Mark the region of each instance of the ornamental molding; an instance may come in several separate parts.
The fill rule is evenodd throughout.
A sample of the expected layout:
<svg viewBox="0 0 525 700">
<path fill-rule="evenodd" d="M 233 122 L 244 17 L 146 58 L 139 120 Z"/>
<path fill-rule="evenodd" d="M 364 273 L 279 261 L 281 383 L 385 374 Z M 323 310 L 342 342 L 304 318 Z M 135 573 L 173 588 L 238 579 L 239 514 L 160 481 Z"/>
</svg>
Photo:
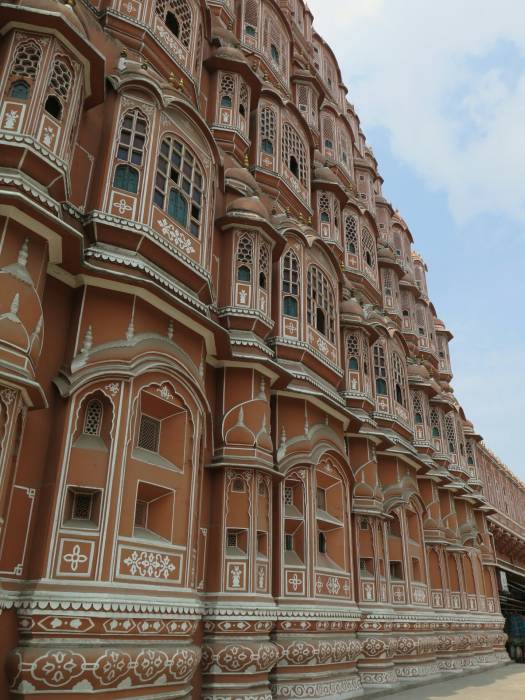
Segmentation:
<svg viewBox="0 0 525 700">
<path fill-rule="evenodd" d="M 0 173 L 0 183 L 6 185 L 15 185 L 51 209 L 53 209 L 58 217 L 60 213 L 60 208 L 56 201 L 45 194 L 40 190 L 31 185 L 29 180 L 21 174 L 13 175 L 9 175 L 4 171 Z"/>
<path fill-rule="evenodd" d="M 65 178 L 67 176 L 68 166 L 64 161 L 43 146 L 33 138 L 27 135 L 13 133 L 8 131 L 0 130 L 0 143 L 12 144 L 13 143 L 29 146 L 31 151 L 43 156 L 57 166 Z"/>
<path fill-rule="evenodd" d="M 201 302 L 195 297 L 187 292 L 175 282 L 175 278 L 155 267 L 143 258 L 136 256 L 130 256 L 120 252 L 107 250 L 99 246 L 93 246 L 85 250 L 84 254 L 86 259 L 92 258 L 103 262 L 107 262 L 119 264 L 129 268 L 134 268 L 139 270 L 144 273 L 156 282 L 182 300 L 196 309 L 204 316 L 209 317 L 209 311 L 214 309 Z M 200 272 L 204 269 L 199 266 L 194 266 Z"/>
</svg>

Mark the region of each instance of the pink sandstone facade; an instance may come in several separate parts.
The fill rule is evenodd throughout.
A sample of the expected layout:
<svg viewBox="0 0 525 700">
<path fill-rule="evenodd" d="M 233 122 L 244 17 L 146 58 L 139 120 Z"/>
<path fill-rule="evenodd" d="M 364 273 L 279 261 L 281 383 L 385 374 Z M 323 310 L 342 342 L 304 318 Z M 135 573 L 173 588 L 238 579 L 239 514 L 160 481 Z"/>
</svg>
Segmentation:
<svg viewBox="0 0 525 700">
<path fill-rule="evenodd" d="M 505 662 L 497 567 L 525 572 L 525 490 L 484 446 L 452 393 L 448 332 L 428 296 L 425 263 L 412 248 L 412 233 L 381 192 L 382 181 L 330 49 L 312 28 L 312 16 L 300 0 L 76 0 L 18 0 L 0 5 L 0 568 L 0 698 L 75 700 L 93 692 L 102 700 L 345 698 Z"/>
</svg>

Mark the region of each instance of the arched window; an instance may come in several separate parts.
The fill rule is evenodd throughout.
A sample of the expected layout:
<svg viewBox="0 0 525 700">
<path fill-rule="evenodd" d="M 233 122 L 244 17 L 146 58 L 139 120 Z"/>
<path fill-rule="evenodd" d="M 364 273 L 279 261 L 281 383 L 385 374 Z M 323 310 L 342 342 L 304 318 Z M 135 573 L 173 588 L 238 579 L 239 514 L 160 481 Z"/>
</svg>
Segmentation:
<svg viewBox="0 0 525 700">
<path fill-rule="evenodd" d="M 57 120 L 60 121 L 62 116 L 62 105 L 59 99 L 54 95 L 49 95 L 46 99 L 44 106 L 45 111 Z"/>
<path fill-rule="evenodd" d="M 420 392 L 412 392 L 412 400 L 414 415 L 414 421 L 416 425 L 422 425 L 424 422 L 424 407 L 422 397 Z"/>
<path fill-rule="evenodd" d="M 375 273 L 375 262 L 376 258 L 375 245 L 374 239 L 367 228 L 362 228 L 362 251 L 364 260 L 367 266 Z"/>
<path fill-rule="evenodd" d="M 183 143 L 171 135 L 163 139 L 158 155 L 154 197 L 154 203 L 162 209 L 195 237 L 199 237 L 200 232 L 203 221 L 204 187 L 204 181 L 201 169 L 194 155 Z"/>
<path fill-rule="evenodd" d="M 117 152 L 117 159 L 134 165 L 141 166 L 143 162 L 146 137 L 147 123 L 145 118 L 139 110 L 135 109 L 125 114 L 122 121 Z"/>
<path fill-rule="evenodd" d="M 349 334 L 347 337 L 347 361 L 349 370 L 358 371 L 359 369 L 359 362 L 360 358 L 359 347 L 359 338 L 357 334 Z"/>
<path fill-rule="evenodd" d="M 271 55 L 272 59 L 275 63 L 279 65 L 280 61 L 280 54 L 278 48 L 274 45 L 276 44 L 271 44 Z"/>
<path fill-rule="evenodd" d="M 248 89 L 246 83 L 242 82 L 239 95 L 239 113 L 242 118 L 245 119 L 248 113 L 249 109 L 249 98 Z"/>
<path fill-rule="evenodd" d="M 373 347 L 374 374 L 376 385 L 376 395 L 388 395 L 386 359 L 383 346 L 378 342 L 376 342 Z"/>
<path fill-rule="evenodd" d="M 29 97 L 30 87 L 28 83 L 24 80 L 17 80 L 11 84 L 9 96 L 15 99 L 25 100 Z"/>
<path fill-rule="evenodd" d="M 470 467 L 475 465 L 474 454 L 474 448 L 473 444 L 470 440 L 466 442 L 466 447 L 467 463 Z"/>
<path fill-rule="evenodd" d="M 256 38 L 257 34 L 257 29 L 259 25 L 259 4 L 258 0 L 245 0 L 244 7 L 244 31 L 245 35 L 252 38 Z"/>
<path fill-rule="evenodd" d="M 221 78 L 220 85 L 220 106 L 223 108 L 232 108 L 233 103 L 234 87 L 234 77 L 230 74 L 223 74 Z"/>
<path fill-rule="evenodd" d="M 283 280 L 282 284 L 283 300 L 283 313 L 294 318 L 298 318 L 298 302 L 300 278 L 299 275 L 299 262 L 297 257 L 293 251 L 289 250 L 284 257 L 283 262 Z"/>
<path fill-rule="evenodd" d="M 85 412 L 83 430 L 83 435 L 99 436 L 101 430 L 103 411 L 103 409 L 101 401 L 97 399 L 92 399 L 88 401 Z"/>
<path fill-rule="evenodd" d="M 261 110 L 260 119 L 260 126 L 261 148 L 262 152 L 270 155 L 274 155 L 274 147 L 276 131 L 276 118 L 274 110 L 269 107 L 265 107 Z"/>
<path fill-rule="evenodd" d="M 269 268 L 269 264 L 270 252 L 269 247 L 265 244 L 261 244 L 259 251 L 259 287 L 262 289 L 267 289 L 268 282 Z"/>
<path fill-rule="evenodd" d="M 157 0 L 155 7 L 155 13 L 162 18 L 166 26 L 173 36 L 175 36 L 185 48 L 189 48 L 191 39 L 192 21 L 192 14 L 190 6 L 187 0 Z"/>
<path fill-rule="evenodd" d="M 282 156 L 284 164 L 290 171 L 301 183 L 304 187 L 308 187 L 308 168 L 305 145 L 296 130 L 287 121 L 283 126 L 282 149 Z"/>
<path fill-rule="evenodd" d="M 395 395 L 397 403 L 403 406 L 406 406 L 406 384 L 404 368 L 402 360 L 397 352 L 392 352 L 392 361 L 394 380 Z"/>
<path fill-rule="evenodd" d="M 327 278 L 320 269 L 313 265 L 308 269 L 307 282 L 307 319 L 309 324 L 313 326 L 332 343 L 335 343 L 335 308 L 333 292 Z"/>
<path fill-rule="evenodd" d="M 329 195 L 324 192 L 319 194 L 319 214 L 321 223 L 330 223 L 330 216 L 331 212 L 330 201 Z"/>
<path fill-rule="evenodd" d="M 440 419 L 438 410 L 436 408 L 432 408 L 430 414 L 430 421 L 432 433 L 432 437 L 440 437 L 441 435 Z"/>
<path fill-rule="evenodd" d="M 445 426 L 447 442 L 448 450 L 449 454 L 457 454 L 457 440 L 456 436 L 454 416 L 453 412 L 450 412 L 445 415 Z"/>
<path fill-rule="evenodd" d="M 56 57 L 54 62 L 50 80 L 50 85 L 48 95 L 46 99 L 44 107 L 45 111 L 59 121 L 62 117 L 63 107 L 67 102 L 73 81 L 73 75 L 65 60 L 60 57 Z"/>
<path fill-rule="evenodd" d="M 324 117 L 322 121 L 323 134 L 323 138 L 325 149 L 332 151 L 334 150 L 335 131 L 335 127 L 334 123 L 332 119 L 328 117 Z"/>
<path fill-rule="evenodd" d="M 247 234 L 243 234 L 238 241 L 236 258 L 237 264 L 237 280 L 241 282 L 251 282 L 253 263 L 253 240 L 251 236 Z"/>
<path fill-rule="evenodd" d="M 287 41 L 279 21 L 276 17 L 271 15 L 268 7 L 265 8 L 266 16 L 264 22 L 264 30 L 263 43 L 264 51 L 274 66 L 282 75 L 286 76 L 287 72 L 287 58 L 286 54 L 288 49 Z"/>
<path fill-rule="evenodd" d="M 358 246 L 358 226 L 356 217 L 352 215 L 347 215 L 345 219 L 345 241 L 346 251 L 351 254 L 357 254 Z"/>
<path fill-rule="evenodd" d="M 26 77 L 35 79 L 41 57 L 41 50 L 38 44 L 32 41 L 25 41 L 17 46 L 10 71 L 10 74 L 20 77 Z"/>
</svg>

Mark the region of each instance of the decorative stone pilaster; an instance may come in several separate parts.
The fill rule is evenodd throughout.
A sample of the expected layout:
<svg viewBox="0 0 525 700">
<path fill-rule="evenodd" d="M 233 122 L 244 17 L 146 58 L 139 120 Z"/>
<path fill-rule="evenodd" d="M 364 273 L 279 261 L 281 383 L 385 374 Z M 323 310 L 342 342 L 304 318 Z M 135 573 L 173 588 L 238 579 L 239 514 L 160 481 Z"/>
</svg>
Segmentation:
<svg viewBox="0 0 525 700">
<path fill-rule="evenodd" d="M 358 638 L 362 645 L 362 654 L 358 662 L 358 668 L 362 686 L 366 691 L 378 688 L 395 688 L 398 683 L 394 663 L 394 657 L 397 646 L 393 631 L 392 621 L 382 615 L 375 615 L 369 614 L 360 622 Z"/>
</svg>

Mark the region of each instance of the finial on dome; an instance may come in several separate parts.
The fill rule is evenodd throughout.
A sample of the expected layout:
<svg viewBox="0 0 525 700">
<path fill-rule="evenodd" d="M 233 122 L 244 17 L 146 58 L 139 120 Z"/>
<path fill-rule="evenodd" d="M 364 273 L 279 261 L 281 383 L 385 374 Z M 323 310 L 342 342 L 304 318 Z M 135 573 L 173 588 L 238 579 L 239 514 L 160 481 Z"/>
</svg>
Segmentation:
<svg viewBox="0 0 525 700">
<path fill-rule="evenodd" d="M 92 327 L 93 326 L 89 325 L 86 331 L 81 349 L 81 353 L 85 354 L 89 352 L 93 344 L 93 334 Z"/>
<path fill-rule="evenodd" d="M 17 292 L 13 298 L 10 309 L 10 313 L 16 315 L 17 315 L 19 309 L 20 301 L 20 294 Z"/>
<path fill-rule="evenodd" d="M 25 268 L 27 263 L 28 257 L 28 243 L 29 239 L 26 237 L 19 251 L 17 263 Z"/>
<path fill-rule="evenodd" d="M 126 339 L 127 341 L 131 341 L 134 337 L 134 324 L 133 319 L 131 319 L 126 332 Z"/>
</svg>

